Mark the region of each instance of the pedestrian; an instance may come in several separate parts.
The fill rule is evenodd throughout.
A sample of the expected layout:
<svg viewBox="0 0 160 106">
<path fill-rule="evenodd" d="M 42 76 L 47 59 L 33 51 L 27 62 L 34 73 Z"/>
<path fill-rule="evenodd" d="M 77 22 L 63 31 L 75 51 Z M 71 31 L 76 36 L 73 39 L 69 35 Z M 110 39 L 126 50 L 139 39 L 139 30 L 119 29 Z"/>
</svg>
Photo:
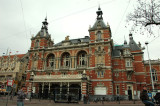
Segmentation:
<svg viewBox="0 0 160 106">
<path fill-rule="evenodd" d="M 13 98 L 13 87 L 10 92 L 10 100 L 14 99 Z"/>
<path fill-rule="evenodd" d="M 17 95 L 17 106 L 24 106 L 24 100 L 26 96 L 24 92 L 25 85 L 24 87 L 24 84 L 18 92 Z"/>
<path fill-rule="evenodd" d="M 31 90 L 30 100 L 30 102 L 33 96 L 33 90 Z"/>
<path fill-rule="evenodd" d="M 105 97 L 100 98 L 102 99 L 102 104 L 104 104 L 105 98 Z"/>
<path fill-rule="evenodd" d="M 159 104 L 158 106 L 160 106 L 160 91 L 159 93 L 158 91 L 154 97 L 155 100 L 157 104 Z"/>
<path fill-rule="evenodd" d="M 68 103 L 71 103 L 71 99 L 72 99 L 70 95 L 68 95 Z"/>
<path fill-rule="evenodd" d="M 83 103 L 86 104 L 87 104 L 86 95 L 84 95 L 83 98 Z"/>
<path fill-rule="evenodd" d="M 154 106 L 154 103 L 150 101 L 149 102 L 149 97 L 147 92 L 147 88 L 148 87 L 144 86 L 142 91 L 140 95 L 140 98 L 144 104 L 151 106 Z"/>
</svg>

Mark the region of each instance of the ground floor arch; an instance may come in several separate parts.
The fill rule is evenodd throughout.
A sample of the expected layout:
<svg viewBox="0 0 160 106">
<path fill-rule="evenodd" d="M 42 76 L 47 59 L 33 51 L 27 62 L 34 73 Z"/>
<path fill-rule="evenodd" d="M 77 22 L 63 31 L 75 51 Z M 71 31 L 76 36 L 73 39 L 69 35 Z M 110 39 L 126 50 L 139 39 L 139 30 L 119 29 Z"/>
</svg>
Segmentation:
<svg viewBox="0 0 160 106">
<path fill-rule="evenodd" d="M 36 88 L 37 86 L 36 90 L 38 87 L 38 91 L 34 93 L 37 93 L 39 98 L 47 99 L 50 98 L 54 100 L 55 101 L 67 101 L 69 96 L 70 96 L 72 100 L 77 100 L 75 101 L 81 100 L 82 94 L 80 93 L 82 93 L 81 89 L 82 91 L 81 86 L 81 82 L 75 83 L 69 82 L 71 83 L 55 82 L 56 83 L 52 82 L 46 83 L 40 82 L 38 82 L 33 85 L 37 85 Z"/>
</svg>

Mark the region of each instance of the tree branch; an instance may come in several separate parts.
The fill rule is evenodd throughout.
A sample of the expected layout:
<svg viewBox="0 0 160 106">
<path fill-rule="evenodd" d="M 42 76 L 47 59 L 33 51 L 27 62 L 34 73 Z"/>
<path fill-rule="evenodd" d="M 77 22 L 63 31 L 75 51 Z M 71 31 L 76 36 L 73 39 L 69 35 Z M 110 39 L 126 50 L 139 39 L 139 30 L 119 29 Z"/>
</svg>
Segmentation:
<svg viewBox="0 0 160 106">
<path fill-rule="evenodd" d="M 146 23 L 145 27 L 149 25 L 160 25 L 160 22 L 148 22 L 150 23 Z"/>
</svg>

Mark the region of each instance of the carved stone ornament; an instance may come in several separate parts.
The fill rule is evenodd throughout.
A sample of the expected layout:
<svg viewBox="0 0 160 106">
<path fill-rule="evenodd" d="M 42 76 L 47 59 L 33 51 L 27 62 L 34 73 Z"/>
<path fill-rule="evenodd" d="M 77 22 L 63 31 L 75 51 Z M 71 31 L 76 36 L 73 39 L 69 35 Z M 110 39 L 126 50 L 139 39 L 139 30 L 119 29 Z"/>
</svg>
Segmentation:
<svg viewBox="0 0 160 106">
<path fill-rule="evenodd" d="M 69 40 L 69 36 L 66 36 L 65 39 L 65 41 L 68 41 Z"/>
</svg>

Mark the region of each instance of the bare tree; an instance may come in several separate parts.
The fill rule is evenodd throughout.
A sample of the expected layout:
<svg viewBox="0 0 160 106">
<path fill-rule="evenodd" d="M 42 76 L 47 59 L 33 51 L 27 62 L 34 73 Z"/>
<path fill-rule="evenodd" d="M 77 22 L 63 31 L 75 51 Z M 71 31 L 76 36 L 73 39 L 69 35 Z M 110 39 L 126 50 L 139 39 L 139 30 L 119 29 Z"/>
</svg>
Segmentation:
<svg viewBox="0 0 160 106">
<path fill-rule="evenodd" d="M 146 27 L 153 25 L 160 25 L 160 0 L 138 0 L 136 7 L 133 12 L 128 14 L 127 19 L 127 21 L 130 21 L 128 22 L 132 21 L 135 27 L 136 26 L 145 27 L 146 30 Z M 151 33 L 152 32 L 151 29 L 149 29 L 147 30 Z"/>
</svg>

